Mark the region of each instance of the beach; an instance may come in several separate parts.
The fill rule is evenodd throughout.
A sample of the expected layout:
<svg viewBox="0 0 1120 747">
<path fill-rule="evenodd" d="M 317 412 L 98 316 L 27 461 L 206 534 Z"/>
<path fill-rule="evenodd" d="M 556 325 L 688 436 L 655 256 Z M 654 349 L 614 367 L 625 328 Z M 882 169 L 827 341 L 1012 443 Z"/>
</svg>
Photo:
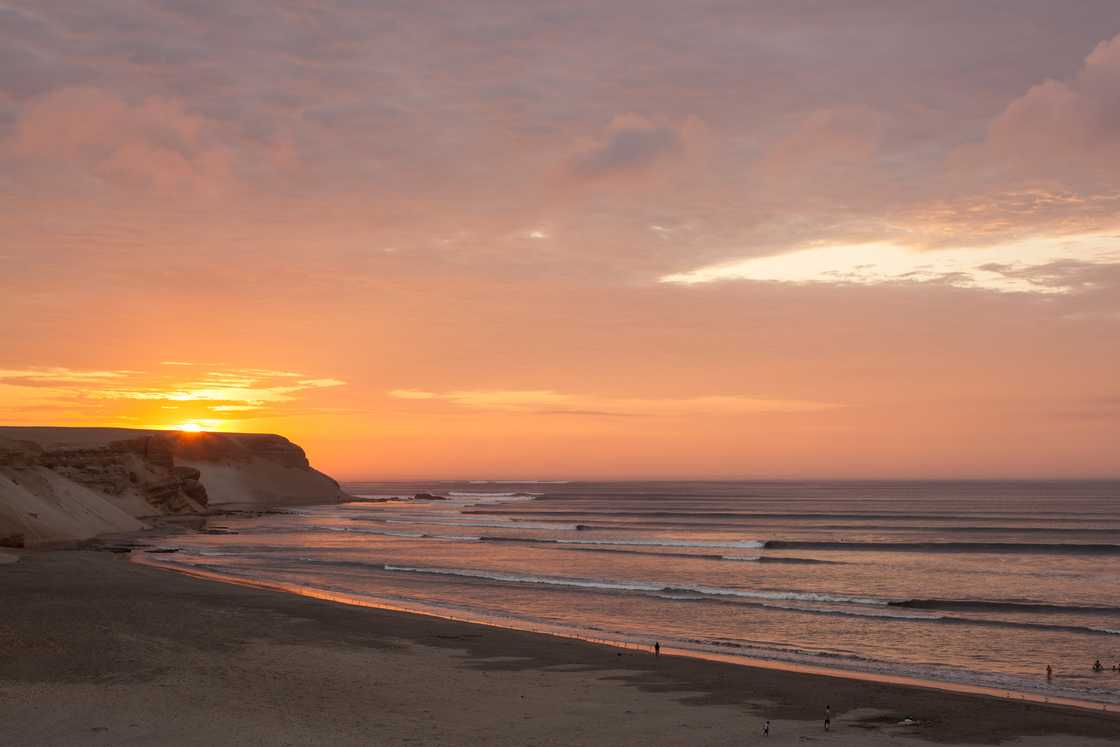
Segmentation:
<svg viewBox="0 0 1120 747">
<path fill-rule="evenodd" d="M 0 563 L 0 739 L 6 744 L 703 744 L 925 744 L 1107 745 L 1120 736 L 1120 717 L 983 697 L 620 650 L 580 641 L 343 604 L 195 578 L 129 563 L 127 554 L 88 550 L 22 551 L 17 562 Z M 832 706 L 832 731 L 823 731 L 824 705 Z M 771 720 L 771 736 L 761 736 L 765 720 Z"/>
<path fill-rule="evenodd" d="M 204 531 L 178 534 L 161 543 L 164 552 L 136 556 L 169 569 L 344 602 L 648 649 L 657 640 L 669 652 L 746 664 L 834 672 L 904 684 L 915 681 L 1049 702 L 1091 702 L 1120 710 L 1120 673 L 1090 670 L 1098 657 L 1110 665 L 1118 659 L 1120 596 L 1113 571 L 1120 549 L 1112 540 L 1120 526 L 1117 483 L 964 482 L 647 482 L 483 483 L 429 482 L 344 484 L 357 500 L 325 505 L 209 516 Z"/>
</svg>

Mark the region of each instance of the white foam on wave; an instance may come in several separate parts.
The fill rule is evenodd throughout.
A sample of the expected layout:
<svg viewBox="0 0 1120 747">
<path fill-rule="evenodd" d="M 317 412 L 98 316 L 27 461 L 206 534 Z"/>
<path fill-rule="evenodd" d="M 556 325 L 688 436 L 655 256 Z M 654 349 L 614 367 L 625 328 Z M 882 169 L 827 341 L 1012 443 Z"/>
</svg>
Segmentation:
<svg viewBox="0 0 1120 747">
<path fill-rule="evenodd" d="M 469 541 L 474 542 L 481 541 L 482 537 L 474 535 L 441 535 L 418 532 L 386 530 L 379 530 L 359 528 L 322 526 L 313 529 L 367 535 L 383 536 L 414 539 L 432 539 L 448 541 Z"/>
<path fill-rule="evenodd" d="M 698 586 L 689 586 L 684 588 L 715 596 L 734 596 L 755 599 L 784 600 L 793 600 L 824 603 L 853 604 L 875 606 L 889 606 L 890 600 L 869 597 L 837 595 L 810 592 L 784 591 L 755 591 L 728 589 L 716 587 Z"/>
<path fill-rule="evenodd" d="M 354 527 L 317 526 L 319 527 L 309 527 L 314 530 L 340 532 L 368 535 L 389 536 L 393 537 L 416 538 L 421 538 L 425 536 L 423 533 L 417 532 L 366 529 Z"/>
<path fill-rule="evenodd" d="M 398 493 L 393 494 L 369 493 L 355 493 L 353 496 L 360 499 L 381 501 L 390 500 L 408 500 L 412 498 L 412 496 Z"/>
<path fill-rule="evenodd" d="M 567 531 L 576 529 L 576 524 L 553 524 L 526 522 L 471 520 L 467 519 L 463 520 L 448 518 L 431 519 L 424 517 L 409 518 L 408 517 L 384 519 L 385 523 L 398 524 L 432 525 L 453 526 L 464 526 L 505 529 L 509 528 L 520 529 L 533 529 Z"/>
<path fill-rule="evenodd" d="M 517 492 L 487 492 L 465 491 L 452 491 L 447 494 L 449 497 L 462 498 L 506 498 L 525 497 L 530 494 Z"/>
<path fill-rule="evenodd" d="M 517 485 L 524 484 L 567 484 L 571 481 L 563 480 L 473 480 L 469 483 L 478 485 L 489 484 L 513 484 Z"/>
<path fill-rule="evenodd" d="M 466 569 L 433 568 L 384 564 L 384 570 L 391 571 L 456 576 L 519 583 L 532 583 L 559 586 L 585 588 L 612 589 L 638 591 L 657 591 L 663 589 L 661 585 L 638 582 L 612 582 L 587 579 L 534 576 L 522 574 Z"/>
<path fill-rule="evenodd" d="M 645 540 L 637 539 L 631 540 L 613 539 L 586 540 L 582 539 L 557 539 L 552 541 L 561 544 L 637 546 L 733 549 L 763 549 L 767 544 L 763 541 L 752 540 L 736 541 L 712 541 L 656 539 Z"/>
<path fill-rule="evenodd" d="M 689 592 L 713 596 L 731 596 L 752 599 L 777 600 L 792 600 L 808 602 L 888 606 L 889 600 L 867 597 L 824 594 L 812 592 L 731 589 L 701 585 L 681 585 L 649 581 L 622 581 L 579 578 L 542 576 L 486 570 L 393 565 L 385 563 L 384 570 L 391 571 L 456 576 L 517 583 L 543 584 L 552 586 L 631 591 L 664 592 Z"/>
<path fill-rule="evenodd" d="M 472 479 L 469 484 L 476 485 L 566 485 L 571 481 L 566 479 Z"/>
<path fill-rule="evenodd" d="M 779 605 L 765 604 L 767 608 L 815 613 L 819 614 L 848 616 L 864 618 L 889 619 L 924 621 L 935 621 L 945 619 L 944 615 L 923 615 L 900 613 L 885 611 L 870 611 L 864 610 L 856 611 L 847 609 L 802 607 L 795 605 Z"/>
</svg>

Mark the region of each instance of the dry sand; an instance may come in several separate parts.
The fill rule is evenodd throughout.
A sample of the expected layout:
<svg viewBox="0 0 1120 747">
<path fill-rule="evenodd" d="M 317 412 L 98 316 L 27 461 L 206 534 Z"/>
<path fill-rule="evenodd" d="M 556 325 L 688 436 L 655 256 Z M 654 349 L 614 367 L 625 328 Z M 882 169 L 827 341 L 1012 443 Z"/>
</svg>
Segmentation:
<svg viewBox="0 0 1120 747">
<path fill-rule="evenodd" d="M 1120 744 L 1120 718 L 948 693 L 627 652 L 576 641 L 371 609 L 350 607 L 282 593 L 223 584 L 138 566 L 102 551 L 25 552 L 18 562 L 0 564 L 0 745 L 114 744 L 271 745 L 305 744 L 714 745 L 726 744 L 911 745 L 930 743 L 1100 746 Z M 826 703 L 833 705 L 833 730 L 825 734 L 820 721 Z M 770 738 L 760 736 L 764 719 L 773 720 Z M 921 726 L 897 726 L 905 716 L 918 720 Z"/>
</svg>

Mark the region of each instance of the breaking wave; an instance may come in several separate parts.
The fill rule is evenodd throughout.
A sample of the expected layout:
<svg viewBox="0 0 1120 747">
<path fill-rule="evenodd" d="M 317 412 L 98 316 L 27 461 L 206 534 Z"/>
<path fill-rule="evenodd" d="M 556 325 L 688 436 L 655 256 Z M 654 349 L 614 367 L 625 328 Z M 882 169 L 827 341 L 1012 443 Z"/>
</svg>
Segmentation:
<svg viewBox="0 0 1120 747">
<path fill-rule="evenodd" d="M 630 591 L 677 593 L 692 593 L 716 597 L 740 597 L 750 599 L 783 600 L 879 606 L 887 606 L 890 600 L 868 597 L 824 594 L 820 593 L 778 590 L 749 590 L 699 585 L 676 585 L 647 581 L 629 581 L 543 576 L 488 570 L 447 568 L 385 564 L 384 569 L 389 571 L 474 578 L 515 583 L 540 584 L 552 586 Z"/>
</svg>

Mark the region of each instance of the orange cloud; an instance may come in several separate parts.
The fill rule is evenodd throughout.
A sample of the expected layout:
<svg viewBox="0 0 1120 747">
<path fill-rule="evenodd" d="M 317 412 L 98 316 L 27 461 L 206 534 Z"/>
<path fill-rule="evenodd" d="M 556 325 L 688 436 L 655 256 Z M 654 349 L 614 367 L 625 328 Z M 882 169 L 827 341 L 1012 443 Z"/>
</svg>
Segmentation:
<svg viewBox="0 0 1120 747">
<path fill-rule="evenodd" d="M 834 403 L 749 397 L 734 395 L 713 395 L 678 398 L 616 397 L 596 395 L 563 393 L 550 390 L 490 390 L 456 391 L 438 393 L 415 390 L 391 390 L 389 395 L 398 399 L 447 402 L 459 407 L 500 412 L 632 416 L 667 416 L 680 417 L 702 415 L 739 415 L 752 413 L 817 412 L 835 409 L 841 406 Z"/>
<path fill-rule="evenodd" d="M 9 157 L 57 162 L 88 177 L 129 189 L 153 189 L 159 192 L 215 195 L 228 191 L 233 181 L 231 152 L 213 139 L 214 123 L 188 111 L 180 101 L 150 97 L 133 105 L 111 92 L 94 88 L 66 88 L 51 92 L 29 103 L 3 147 Z"/>
<path fill-rule="evenodd" d="M 313 390 L 342 386 L 346 382 L 332 378 L 301 378 L 303 374 L 252 369 L 235 369 L 202 373 L 196 377 L 138 371 L 90 371 L 56 367 L 0 370 L 0 419 L 23 421 L 40 417 L 46 422 L 59 422 L 58 416 L 35 411 L 68 410 L 77 421 L 140 420 L 147 417 L 150 426 L 166 424 L 153 403 L 176 403 L 172 405 L 159 404 L 158 410 L 189 407 L 199 423 L 204 414 L 207 427 L 218 428 L 237 422 L 220 413 L 247 413 L 260 411 L 267 406 L 276 414 L 283 414 L 285 408 Z M 138 409 L 120 405 L 127 402 L 145 403 Z"/>
</svg>

